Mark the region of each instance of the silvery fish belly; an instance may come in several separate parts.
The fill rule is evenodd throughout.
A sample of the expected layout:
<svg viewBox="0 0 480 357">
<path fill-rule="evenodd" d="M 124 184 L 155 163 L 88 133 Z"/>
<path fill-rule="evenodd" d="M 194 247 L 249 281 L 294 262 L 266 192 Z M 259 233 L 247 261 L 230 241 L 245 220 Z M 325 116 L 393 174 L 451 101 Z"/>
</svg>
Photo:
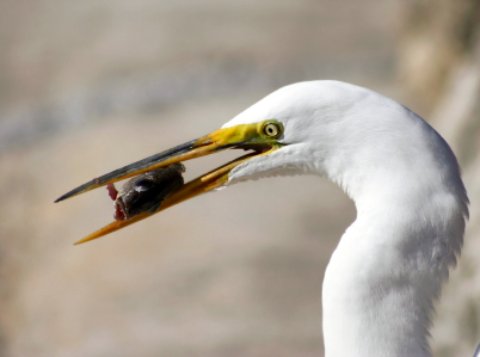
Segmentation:
<svg viewBox="0 0 480 357">
<path fill-rule="evenodd" d="M 166 197 L 183 186 L 184 182 L 182 174 L 185 170 L 184 164 L 177 163 L 169 166 L 145 173 L 128 180 L 118 192 L 113 184 L 109 184 L 107 188 L 110 196 L 114 202 L 115 209 L 114 218 L 117 220 L 125 220 L 146 211 L 155 211 Z"/>
</svg>

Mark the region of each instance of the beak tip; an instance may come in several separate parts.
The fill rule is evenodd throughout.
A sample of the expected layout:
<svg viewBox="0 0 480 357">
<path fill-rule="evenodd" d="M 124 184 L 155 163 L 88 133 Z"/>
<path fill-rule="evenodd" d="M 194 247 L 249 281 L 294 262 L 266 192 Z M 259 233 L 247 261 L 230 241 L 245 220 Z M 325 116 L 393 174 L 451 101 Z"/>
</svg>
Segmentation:
<svg viewBox="0 0 480 357">
<path fill-rule="evenodd" d="M 77 241 L 72 244 L 75 246 L 77 246 L 88 242 L 97 238 L 100 238 L 98 237 L 94 237 L 88 236 L 84 238 Z"/>
<path fill-rule="evenodd" d="M 56 199 L 55 199 L 54 203 L 57 203 L 65 200 L 66 199 L 71 197 L 77 194 L 76 190 L 72 190 L 62 195 Z"/>
</svg>

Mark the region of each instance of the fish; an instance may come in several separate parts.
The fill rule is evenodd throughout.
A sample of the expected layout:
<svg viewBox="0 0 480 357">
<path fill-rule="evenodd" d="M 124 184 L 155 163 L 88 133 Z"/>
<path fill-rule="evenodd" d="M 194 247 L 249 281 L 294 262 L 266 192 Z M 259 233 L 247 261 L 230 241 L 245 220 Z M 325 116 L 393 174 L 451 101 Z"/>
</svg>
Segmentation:
<svg viewBox="0 0 480 357">
<path fill-rule="evenodd" d="M 185 166 L 181 163 L 177 163 L 161 168 L 136 176 L 125 183 L 118 192 L 113 183 L 107 185 L 108 194 L 114 202 L 114 219 L 118 221 L 127 220 L 134 216 L 144 212 L 154 212 L 169 195 L 175 192 L 184 185 L 184 179 L 182 174 L 185 172 Z"/>
</svg>

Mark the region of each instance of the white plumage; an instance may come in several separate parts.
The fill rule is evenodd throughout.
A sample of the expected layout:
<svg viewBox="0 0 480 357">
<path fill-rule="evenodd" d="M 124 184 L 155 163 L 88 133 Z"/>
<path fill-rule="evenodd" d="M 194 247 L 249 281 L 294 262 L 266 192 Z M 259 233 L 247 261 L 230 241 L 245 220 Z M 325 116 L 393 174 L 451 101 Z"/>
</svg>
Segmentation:
<svg viewBox="0 0 480 357">
<path fill-rule="evenodd" d="M 325 176 L 340 186 L 356 202 L 357 218 L 343 235 L 328 264 L 323 283 L 323 328 L 326 356 L 430 356 L 429 331 L 433 314 L 433 304 L 461 250 L 468 202 L 456 159 L 448 145 L 434 129 L 416 114 L 394 101 L 367 89 L 336 81 L 313 81 L 289 85 L 272 93 L 228 122 L 224 127 L 274 118 L 284 124 L 284 137 L 279 141 L 289 144 L 269 154 L 256 157 L 241 164 L 230 173 L 228 184 L 266 176 L 302 173 Z"/>
</svg>

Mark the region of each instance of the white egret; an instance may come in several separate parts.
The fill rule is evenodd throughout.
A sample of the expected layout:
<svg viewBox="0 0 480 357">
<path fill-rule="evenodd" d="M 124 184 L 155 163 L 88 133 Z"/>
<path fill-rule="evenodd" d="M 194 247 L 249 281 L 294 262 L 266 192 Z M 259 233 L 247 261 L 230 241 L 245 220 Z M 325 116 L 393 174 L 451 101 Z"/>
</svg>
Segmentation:
<svg viewBox="0 0 480 357">
<path fill-rule="evenodd" d="M 430 356 L 429 334 L 435 301 L 460 253 L 468 210 L 468 201 L 456 159 L 448 145 L 434 129 L 416 114 L 394 101 L 367 89 L 336 81 L 312 81 L 290 85 L 277 90 L 235 117 L 218 130 L 210 134 L 119 169 L 86 183 L 62 196 L 60 200 L 121 179 L 228 148 L 247 149 L 251 152 L 188 183 L 167 197 L 155 212 L 144 212 L 129 219 L 116 221 L 85 238 L 81 242 L 93 239 L 135 222 L 172 205 L 201 193 L 242 181 L 275 175 L 312 174 L 326 177 L 339 185 L 355 202 L 357 217 L 341 238 L 326 269 L 323 285 L 323 328 L 326 356 Z"/>
</svg>

